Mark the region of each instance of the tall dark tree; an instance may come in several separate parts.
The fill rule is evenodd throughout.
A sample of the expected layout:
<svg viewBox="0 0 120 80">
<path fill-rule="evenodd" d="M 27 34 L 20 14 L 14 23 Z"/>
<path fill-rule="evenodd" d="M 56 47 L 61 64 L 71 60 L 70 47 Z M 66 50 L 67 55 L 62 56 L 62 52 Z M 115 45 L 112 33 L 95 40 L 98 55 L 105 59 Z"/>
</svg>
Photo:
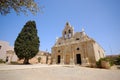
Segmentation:
<svg viewBox="0 0 120 80">
<path fill-rule="evenodd" d="M 29 59 L 33 58 L 38 52 L 39 50 L 39 42 L 40 44 L 39 38 L 37 34 L 36 24 L 35 21 L 28 21 L 24 26 L 20 33 L 19 34 L 16 40 L 15 41 L 14 48 L 15 52 L 19 59 L 24 59 L 24 64 L 29 64 Z"/>
</svg>

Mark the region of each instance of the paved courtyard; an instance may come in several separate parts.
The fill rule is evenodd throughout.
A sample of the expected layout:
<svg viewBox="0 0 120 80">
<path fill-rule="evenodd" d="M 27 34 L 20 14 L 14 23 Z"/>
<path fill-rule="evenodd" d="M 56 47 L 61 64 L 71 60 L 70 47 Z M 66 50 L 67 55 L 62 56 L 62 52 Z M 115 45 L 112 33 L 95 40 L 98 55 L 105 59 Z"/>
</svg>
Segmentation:
<svg viewBox="0 0 120 80">
<path fill-rule="evenodd" d="M 54 65 L 43 65 L 40 64 L 36 65 L 0 65 L 0 80 L 120 80 L 120 70 L 112 70 L 98 69 L 90 68 L 75 66 L 70 66 Z"/>
</svg>

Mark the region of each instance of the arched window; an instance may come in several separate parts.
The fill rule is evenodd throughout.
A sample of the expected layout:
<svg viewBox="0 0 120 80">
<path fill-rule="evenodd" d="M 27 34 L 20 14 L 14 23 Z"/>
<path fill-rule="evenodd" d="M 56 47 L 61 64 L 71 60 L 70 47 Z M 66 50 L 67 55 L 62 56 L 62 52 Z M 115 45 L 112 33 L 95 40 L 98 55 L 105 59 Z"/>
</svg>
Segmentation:
<svg viewBox="0 0 120 80">
<path fill-rule="evenodd" d="M 71 30 L 67 31 L 70 33 L 71 33 Z"/>
<path fill-rule="evenodd" d="M 66 31 L 63 33 L 66 34 Z"/>
<path fill-rule="evenodd" d="M 57 51 L 60 53 L 60 50 Z"/>
<path fill-rule="evenodd" d="M 68 38 L 71 38 L 72 34 L 70 28 L 68 31 Z"/>
<path fill-rule="evenodd" d="M 64 38 L 67 38 L 66 34 L 66 30 L 64 33 Z"/>
<path fill-rule="evenodd" d="M 0 50 L 2 46 L 0 44 Z"/>
</svg>

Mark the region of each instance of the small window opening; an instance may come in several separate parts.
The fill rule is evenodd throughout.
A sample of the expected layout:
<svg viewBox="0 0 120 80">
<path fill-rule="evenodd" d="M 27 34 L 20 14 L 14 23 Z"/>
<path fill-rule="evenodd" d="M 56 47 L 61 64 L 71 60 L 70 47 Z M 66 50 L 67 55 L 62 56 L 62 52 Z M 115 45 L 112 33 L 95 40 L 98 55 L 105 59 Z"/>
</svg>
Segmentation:
<svg viewBox="0 0 120 80">
<path fill-rule="evenodd" d="M 79 38 L 76 38 L 76 40 L 79 40 Z"/>
<path fill-rule="evenodd" d="M 60 53 L 60 50 L 57 51 Z"/>
<path fill-rule="evenodd" d="M 60 42 L 59 45 L 61 44 Z"/>
<path fill-rule="evenodd" d="M 79 50 L 79 48 L 76 49 Z"/>
</svg>

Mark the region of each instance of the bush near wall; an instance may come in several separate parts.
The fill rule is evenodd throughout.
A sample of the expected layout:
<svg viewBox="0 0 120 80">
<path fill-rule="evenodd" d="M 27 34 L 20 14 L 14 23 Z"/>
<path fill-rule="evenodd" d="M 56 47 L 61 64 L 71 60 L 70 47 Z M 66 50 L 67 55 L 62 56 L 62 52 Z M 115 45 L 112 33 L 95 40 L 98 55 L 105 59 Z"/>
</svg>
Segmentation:
<svg viewBox="0 0 120 80">
<path fill-rule="evenodd" d="M 19 63 L 15 61 L 10 62 L 11 65 L 21 65 L 23 63 Z"/>
<path fill-rule="evenodd" d="M 114 59 L 113 60 L 115 65 L 120 65 L 120 56 L 119 56 Z"/>
<path fill-rule="evenodd" d="M 110 59 L 112 61 L 114 61 L 112 62 L 116 65 L 120 65 L 120 55 L 109 55 L 111 56 L 106 56 L 106 58 Z"/>
<path fill-rule="evenodd" d="M 103 68 L 108 69 L 115 63 L 113 61 L 107 58 L 100 58 L 102 59 L 98 59 L 100 60 L 96 62 L 96 64 L 98 68 Z"/>
<path fill-rule="evenodd" d="M 4 61 L 1 59 L 0 58 L 0 63 L 5 63 L 5 61 Z"/>
<path fill-rule="evenodd" d="M 116 66 L 117 65 L 120 65 L 120 56 L 118 56 L 115 61 Z"/>
</svg>

